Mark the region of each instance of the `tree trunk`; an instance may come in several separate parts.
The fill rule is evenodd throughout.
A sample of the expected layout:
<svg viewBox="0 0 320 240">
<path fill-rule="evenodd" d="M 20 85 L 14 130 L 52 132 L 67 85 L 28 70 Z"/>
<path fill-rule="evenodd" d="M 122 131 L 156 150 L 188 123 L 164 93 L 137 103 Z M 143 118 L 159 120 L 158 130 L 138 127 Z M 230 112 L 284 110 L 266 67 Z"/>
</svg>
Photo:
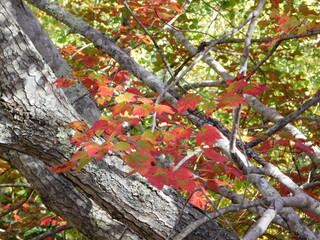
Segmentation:
<svg viewBox="0 0 320 240">
<path fill-rule="evenodd" d="M 68 161 L 74 151 L 67 139 L 72 133 L 64 128 L 69 122 L 85 119 L 92 123 L 97 116 L 90 118 L 85 115 L 86 111 L 77 112 L 61 89 L 49 84 L 54 81 L 55 77 L 47 63 L 55 70 L 57 77 L 59 70 L 53 68 L 55 61 L 61 61 L 61 56 L 45 56 L 43 49 L 47 48 L 36 44 L 37 40 L 46 38 L 45 34 L 39 31 L 37 37 L 27 36 L 23 30 L 32 27 L 39 30 L 39 24 L 34 22 L 32 15 L 28 15 L 22 22 L 28 22 L 27 26 L 20 26 L 15 17 L 22 14 L 14 12 L 10 0 L 0 2 L 0 37 L 1 41 L 0 48 L 0 127 L 1 131 L 0 142 L 0 157 L 10 162 L 27 178 L 48 207 L 64 218 L 83 233 L 92 239 L 116 239 L 127 225 L 133 232 L 127 231 L 126 239 L 136 239 L 140 236 L 147 239 L 165 239 L 175 235 L 191 222 L 205 216 L 201 211 L 188 204 L 184 206 L 185 200 L 172 190 L 160 191 L 148 184 L 144 178 L 137 174 L 126 177 L 131 168 L 124 166 L 121 159 L 114 157 L 108 157 L 98 162 L 89 163 L 80 173 L 69 172 L 64 175 L 49 172 L 44 164 L 52 166 Z M 214 220 L 193 232 L 189 239 L 207 239 L 219 236 L 215 239 L 238 239 L 234 235 L 225 229 Z M 17 7 L 21 9 L 26 8 L 20 1 L 13 1 L 17 12 Z M 52 43 L 47 42 L 48 46 L 52 48 Z M 91 99 L 85 99 L 89 104 Z M 81 106 L 87 108 L 93 105 Z M 34 46 L 38 46 L 38 52 Z"/>
</svg>

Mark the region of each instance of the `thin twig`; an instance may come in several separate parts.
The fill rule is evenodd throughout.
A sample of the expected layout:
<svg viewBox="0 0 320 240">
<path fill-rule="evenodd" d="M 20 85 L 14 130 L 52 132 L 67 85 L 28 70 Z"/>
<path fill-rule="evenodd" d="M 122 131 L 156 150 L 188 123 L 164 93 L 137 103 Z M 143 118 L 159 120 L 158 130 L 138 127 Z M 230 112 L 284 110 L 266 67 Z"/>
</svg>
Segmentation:
<svg viewBox="0 0 320 240">
<path fill-rule="evenodd" d="M 0 218 L 1 218 L 6 215 L 21 207 L 25 202 L 27 202 L 31 195 L 33 194 L 34 190 L 30 189 L 28 193 L 23 200 L 20 201 L 20 203 L 12 207 L 5 211 L 0 214 Z"/>
<path fill-rule="evenodd" d="M 11 187 L 20 187 L 29 188 L 32 186 L 29 184 L 0 184 L 0 188 Z"/>
<path fill-rule="evenodd" d="M 36 237 L 31 239 L 32 240 L 40 240 L 44 239 L 48 237 L 53 237 L 58 233 L 62 231 L 63 231 L 74 228 L 73 226 L 69 225 L 65 225 L 58 227 L 53 229 L 53 230 L 46 232 Z"/>
<path fill-rule="evenodd" d="M 267 140 L 268 138 L 283 128 L 289 123 L 291 122 L 306 110 L 314 104 L 320 101 L 320 92 L 317 93 L 317 94 L 313 96 L 313 97 L 303 104 L 295 111 L 288 116 L 279 120 L 279 121 L 262 134 L 266 138 L 257 138 L 248 143 L 247 145 L 252 148 L 254 146 L 255 146 L 260 143 Z"/>
<path fill-rule="evenodd" d="M 291 40 L 291 39 L 307 37 L 315 35 L 320 34 L 320 29 L 316 29 L 314 30 L 309 30 L 304 33 L 300 34 L 290 34 L 282 38 L 282 40 Z M 217 43 L 217 45 L 220 44 L 236 43 L 240 43 L 245 42 L 245 39 L 225 39 L 227 40 L 223 40 Z M 260 43 L 269 42 L 273 40 L 273 38 L 269 37 L 270 38 L 252 39 L 251 42 L 254 43 Z"/>
</svg>

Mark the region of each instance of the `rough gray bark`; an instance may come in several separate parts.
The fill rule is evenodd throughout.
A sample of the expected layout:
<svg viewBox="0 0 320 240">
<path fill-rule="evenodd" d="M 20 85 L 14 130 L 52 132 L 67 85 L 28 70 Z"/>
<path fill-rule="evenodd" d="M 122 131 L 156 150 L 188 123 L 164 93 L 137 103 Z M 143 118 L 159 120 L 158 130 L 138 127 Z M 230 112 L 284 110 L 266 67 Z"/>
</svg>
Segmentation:
<svg viewBox="0 0 320 240">
<path fill-rule="evenodd" d="M 15 165 L 28 179 L 32 185 L 48 206 L 62 216 L 86 235 L 93 239 L 113 239 L 119 232 L 122 226 L 117 220 L 128 226 L 139 235 L 149 239 L 165 239 L 172 233 L 178 232 L 191 222 L 204 216 L 202 212 L 190 205 L 184 206 L 185 200 L 172 191 L 159 191 L 151 186 L 140 175 L 125 176 L 131 170 L 123 165 L 120 159 L 113 157 L 86 166 L 80 173 L 70 172 L 63 176 L 46 171 L 42 161 L 48 165 L 54 165 L 68 160 L 73 152 L 67 138 L 69 134 L 64 127 L 67 123 L 81 118 L 63 92 L 50 84 L 55 78 L 50 69 L 19 25 L 10 11 L 11 7 L 10 1 L 1 1 L 0 6 L 0 89 L 1 93 L 0 98 L 0 156 Z M 219 236 L 215 239 L 238 239 L 216 222 L 213 221 L 197 229 L 189 239 L 207 239 Z M 137 237 L 133 234 L 128 233 L 128 239 Z M 112 217 L 102 216 L 104 211 Z M 81 223 L 76 220 L 74 213 L 80 219 Z M 99 234 L 93 235 L 93 228 Z M 182 208 L 184 213 L 180 219 Z M 82 224 L 88 224 L 85 228 Z M 116 231 L 111 234 L 112 229 Z M 73 197 L 65 196 L 69 194 Z"/>
<path fill-rule="evenodd" d="M 22 0 L 16 0 L 14 1 L 10 1 L 12 5 L 12 13 L 20 26 L 24 32 L 29 38 L 37 50 L 54 73 L 57 78 L 65 77 L 68 78 L 73 71 L 67 63 L 62 57 L 58 50 L 54 45 L 51 40 L 49 36 L 37 19 L 31 11 L 25 4 Z M 79 83 L 67 88 L 62 88 L 69 100 L 83 119 L 92 124 L 100 117 L 100 113 L 95 104 L 89 96 L 88 92 L 83 85 Z"/>
</svg>

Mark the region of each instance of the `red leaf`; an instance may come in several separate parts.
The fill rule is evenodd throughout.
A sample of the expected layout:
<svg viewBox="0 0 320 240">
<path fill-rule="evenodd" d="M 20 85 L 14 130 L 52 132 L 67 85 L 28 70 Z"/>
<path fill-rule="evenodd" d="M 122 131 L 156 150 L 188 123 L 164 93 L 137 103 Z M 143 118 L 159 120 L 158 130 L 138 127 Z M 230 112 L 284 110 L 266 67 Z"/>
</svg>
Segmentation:
<svg viewBox="0 0 320 240">
<path fill-rule="evenodd" d="M 87 143 L 82 146 L 85 148 L 86 148 L 88 155 L 89 158 L 94 156 L 101 148 L 101 145 L 98 144 L 94 142 L 89 142 L 91 143 Z"/>
<path fill-rule="evenodd" d="M 43 226 L 48 226 L 52 221 L 52 217 L 46 216 L 48 217 L 44 217 L 44 218 L 40 220 L 40 225 Z"/>
<path fill-rule="evenodd" d="M 194 205 L 199 208 L 204 210 L 207 203 L 207 199 L 206 198 L 201 191 L 196 191 L 192 196 L 189 201 Z M 208 195 L 210 194 L 207 191 Z"/>
<path fill-rule="evenodd" d="M 59 87 L 63 87 L 65 88 L 70 86 L 76 83 L 77 81 L 77 80 L 66 78 L 60 78 L 58 79 L 54 82 L 50 84 L 56 84 L 58 88 Z"/>
<path fill-rule="evenodd" d="M 20 221 L 21 220 L 21 216 L 16 214 L 12 215 L 14 216 L 14 220 L 16 221 Z"/>
<path fill-rule="evenodd" d="M 132 113 L 132 108 L 131 104 L 129 104 L 125 102 L 121 102 L 112 107 L 111 108 L 113 112 L 113 116 L 117 116 L 121 114 L 123 114 L 127 111 L 129 112 L 127 113 Z"/>
<path fill-rule="evenodd" d="M 176 106 L 177 106 L 177 113 L 180 114 L 188 109 L 194 110 L 196 105 L 202 101 L 202 100 L 201 96 L 191 93 L 187 93 L 185 97 L 179 100 Z"/>
<path fill-rule="evenodd" d="M 129 166 L 134 169 L 138 172 L 144 176 L 151 172 L 152 165 L 153 167 L 152 163 L 156 162 L 156 161 L 151 154 L 147 151 L 138 151 L 140 152 L 135 152 L 128 155 L 124 157 L 124 159 Z"/>
<path fill-rule="evenodd" d="M 209 189 L 210 190 L 211 190 L 217 193 L 221 193 L 220 192 L 218 185 L 215 181 L 208 180 L 206 183 L 206 184 Z"/>
<path fill-rule="evenodd" d="M 193 172 L 190 170 L 186 168 L 179 168 L 178 170 L 173 172 L 173 175 L 177 182 L 175 183 L 177 184 L 171 184 L 172 187 L 179 190 L 179 188 L 186 191 L 191 194 L 197 187 L 197 186 L 194 179 L 193 178 Z"/>
<path fill-rule="evenodd" d="M 273 145 L 272 140 L 268 139 L 270 140 L 265 141 L 257 148 L 255 149 L 258 151 L 262 152 L 266 152 L 270 150 L 272 147 L 273 149 Z M 264 137 L 262 136 L 261 136 L 262 138 Z"/>
<path fill-rule="evenodd" d="M 289 16 L 285 15 L 283 15 L 283 16 L 279 18 L 278 23 L 280 25 L 284 24 L 285 23 L 290 21 L 291 20 Z"/>
<path fill-rule="evenodd" d="M 266 90 L 270 90 L 269 89 L 265 84 L 250 84 L 244 87 L 243 91 L 245 94 L 254 95 L 261 95 L 262 92 Z"/>
<path fill-rule="evenodd" d="M 68 161 L 68 162 L 61 164 L 55 167 L 48 167 L 50 171 L 52 171 L 58 173 L 62 173 L 68 171 L 78 164 L 77 162 L 72 161 Z"/>
<path fill-rule="evenodd" d="M 117 72 L 113 78 L 112 79 L 115 83 L 119 83 L 118 84 L 129 80 L 130 79 L 130 75 L 128 71 L 122 70 L 118 72 Z"/>
<path fill-rule="evenodd" d="M 224 167 L 226 172 L 230 172 L 232 175 L 236 177 L 242 181 L 246 180 L 245 179 L 245 177 L 242 172 L 238 169 L 231 165 L 226 166 Z"/>
<path fill-rule="evenodd" d="M 228 85 L 228 91 L 226 92 L 232 93 L 236 93 L 240 90 L 244 88 L 244 87 L 248 85 L 248 84 L 243 77 L 242 79 L 233 82 Z"/>
<path fill-rule="evenodd" d="M 201 145 L 203 143 L 210 146 L 211 147 L 215 144 L 216 140 L 221 139 L 221 135 L 220 134 L 215 127 L 209 126 L 204 126 L 202 127 L 201 128 L 202 132 L 196 134 L 196 141 L 198 145 Z"/>
<path fill-rule="evenodd" d="M 171 131 L 165 132 L 163 133 L 164 137 L 164 141 L 167 142 L 171 142 L 177 144 L 179 144 L 180 141 L 184 139 L 189 139 L 191 135 L 191 131 L 192 132 L 190 128 L 178 127 Z"/>
<path fill-rule="evenodd" d="M 311 152 L 315 152 L 314 151 L 310 145 L 309 147 L 306 143 L 306 140 L 302 139 L 296 139 L 295 143 L 295 147 L 300 150 L 304 151 L 308 154 L 313 153 Z"/>
<path fill-rule="evenodd" d="M 139 96 L 142 96 L 142 94 L 138 88 L 136 87 L 131 87 L 125 90 L 128 92 Z"/>
<path fill-rule="evenodd" d="M 211 148 L 203 148 L 204 154 L 206 157 L 216 162 L 223 163 L 225 163 L 229 160 L 226 157 L 218 153 Z"/>
<path fill-rule="evenodd" d="M 83 58 L 82 63 L 86 65 L 87 67 L 91 67 L 96 66 L 99 61 L 97 57 L 87 56 Z"/>
</svg>

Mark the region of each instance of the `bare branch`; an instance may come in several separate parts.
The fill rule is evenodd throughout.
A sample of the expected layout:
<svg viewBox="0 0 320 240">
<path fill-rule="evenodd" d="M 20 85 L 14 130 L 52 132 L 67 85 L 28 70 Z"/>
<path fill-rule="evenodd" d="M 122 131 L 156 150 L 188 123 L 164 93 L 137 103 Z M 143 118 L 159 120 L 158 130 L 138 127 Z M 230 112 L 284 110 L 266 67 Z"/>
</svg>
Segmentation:
<svg viewBox="0 0 320 240">
<path fill-rule="evenodd" d="M 232 191 L 225 187 L 221 186 L 219 186 L 219 192 L 216 193 L 219 194 L 224 197 L 229 199 L 233 202 L 231 203 L 239 204 L 243 202 L 248 203 L 246 202 L 250 202 L 250 200 Z M 254 207 L 247 209 L 254 213 L 259 214 L 261 217 L 266 210 L 264 207 L 259 206 L 255 207 Z M 288 228 L 288 226 L 284 220 L 279 216 L 276 216 L 273 220 L 274 223 L 279 225 L 285 228 Z"/>
<path fill-rule="evenodd" d="M 254 96 L 245 94 L 244 97 L 248 104 L 256 111 L 262 115 L 268 120 L 272 121 L 273 122 L 277 122 L 285 117 L 283 117 L 283 116 L 274 109 L 268 107 L 263 104 L 255 97 Z M 284 128 L 284 130 L 290 133 L 294 138 L 298 139 L 302 139 L 306 140 L 307 138 L 304 134 L 291 124 L 287 124 Z M 320 149 L 316 146 L 310 146 L 312 145 L 311 143 L 306 142 L 305 145 L 311 147 L 313 151 L 312 152 L 308 152 L 307 155 L 311 158 L 313 162 L 319 165 L 320 163 Z"/>
<path fill-rule="evenodd" d="M 18 187 L 29 188 L 32 186 L 29 184 L 0 184 L 0 188 L 9 187 Z"/>
<path fill-rule="evenodd" d="M 46 232 L 36 237 L 31 239 L 32 240 L 40 240 L 44 239 L 48 237 L 50 237 L 54 238 L 55 235 L 60 232 L 63 231 L 70 229 L 71 229 L 74 227 L 70 225 L 64 225 L 59 227 L 53 229 L 53 230 Z"/>
<path fill-rule="evenodd" d="M 276 50 L 283 40 L 284 39 L 281 39 L 277 41 L 272 48 L 268 53 L 257 65 L 252 68 L 251 72 L 253 73 L 257 71 L 272 55 Z"/>
<path fill-rule="evenodd" d="M 320 101 L 320 92 L 317 93 L 317 94 L 313 96 L 313 97 L 303 104 L 295 111 L 288 116 L 277 121 L 277 123 L 270 128 L 261 135 L 266 136 L 265 138 L 257 138 L 248 143 L 247 145 L 251 147 L 255 146 L 260 143 L 267 140 L 268 138 L 283 128 L 289 123 L 291 122 L 306 110 L 314 104 Z"/>
<path fill-rule="evenodd" d="M 309 30 L 304 33 L 300 34 L 292 34 L 286 35 L 286 36 L 281 39 L 283 40 L 291 40 L 291 39 L 307 37 L 315 35 L 320 34 L 320 29 L 316 29 L 314 30 Z M 245 42 L 245 39 L 227 39 L 219 42 L 217 44 L 235 43 L 240 43 Z M 270 38 L 252 39 L 251 42 L 256 43 L 269 42 L 273 40 L 274 39 L 270 37 Z"/>
<path fill-rule="evenodd" d="M 196 82 L 188 83 L 185 85 L 183 85 L 183 87 L 185 90 L 189 90 L 195 88 L 213 87 L 223 87 L 223 88 L 227 87 L 227 85 L 225 81 L 211 80 L 213 81 L 208 80 L 210 81 L 206 81 Z"/>
<path fill-rule="evenodd" d="M 279 211 L 283 208 L 283 203 L 284 202 L 275 200 L 275 201 L 264 213 L 254 225 L 253 225 L 242 239 L 245 240 L 258 239 L 266 230 Z"/>
<path fill-rule="evenodd" d="M 300 186 L 300 187 L 305 190 L 309 188 L 311 188 L 315 187 L 320 186 L 320 181 L 315 181 L 317 182 L 307 183 Z"/>
<path fill-rule="evenodd" d="M 222 214 L 225 214 L 231 212 L 236 212 L 243 209 L 249 209 L 254 207 L 263 206 L 273 206 L 269 209 L 273 209 L 276 211 L 266 211 L 264 217 L 261 221 L 261 224 L 263 224 L 263 228 L 266 228 L 270 224 L 271 220 L 275 217 L 277 212 L 278 212 L 285 207 L 299 207 L 304 208 L 308 206 L 309 202 L 305 198 L 305 196 L 299 195 L 291 197 L 269 197 L 248 202 L 240 204 L 233 204 L 219 210 L 221 212 L 216 212 L 209 214 L 205 217 L 194 222 L 188 225 L 181 233 L 176 236 L 173 240 L 181 240 L 188 236 L 189 234 L 203 224 L 209 221 L 218 217 Z M 316 239 L 309 230 L 308 235 L 308 239 Z M 263 222 L 265 218 L 267 222 Z M 255 237 L 250 239 L 256 239 Z"/>
<path fill-rule="evenodd" d="M 262 9 L 266 2 L 266 0 L 261 0 L 256 8 L 252 13 L 253 16 L 251 20 L 246 34 L 245 43 L 242 61 L 239 72 L 243 75 L 245 76 L 247 75 L 246 70 L 247 72 L 247 65 L 249 56 L 251 40 L 258 17 Z"/>
</svg>

